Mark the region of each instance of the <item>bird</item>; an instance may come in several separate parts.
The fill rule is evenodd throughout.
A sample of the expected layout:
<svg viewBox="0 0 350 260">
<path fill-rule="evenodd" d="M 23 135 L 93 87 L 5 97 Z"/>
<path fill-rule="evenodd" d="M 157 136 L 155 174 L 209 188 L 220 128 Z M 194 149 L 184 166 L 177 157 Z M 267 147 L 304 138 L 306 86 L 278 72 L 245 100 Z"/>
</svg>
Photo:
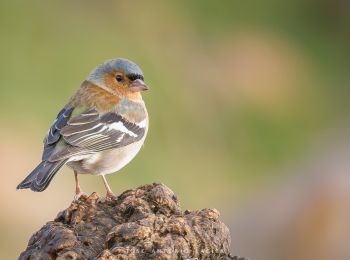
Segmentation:
<svg viewBox="0 0 350 260">
<path fill-rule="evenodd" d="M 125 58 L 117 58 L 106 61 L 95 68 L 82 83 L 76 92 L 58 114 L 43 141 L 44 147 L 40 164 L 18 185 L 17 189 L 29 189 L 35 192 L 41 192 L 45 190 L 61 167 L 66 165 L 73 170 L 75 179 L 75 200 L 84 194 L 78 180 L 78 174 L 89 174 L 101 176 L 106 190 L 106 198 L 116 198 L 106 179 L 105 175 L 118 171 L 130 162 L 140 150 L 144 143 L 148 130 L 149 121 L 148 114 L 141 92 L 145 91 L 150 88 L 145 84 L 143 72 L 137 64 Z"/>
</svg>

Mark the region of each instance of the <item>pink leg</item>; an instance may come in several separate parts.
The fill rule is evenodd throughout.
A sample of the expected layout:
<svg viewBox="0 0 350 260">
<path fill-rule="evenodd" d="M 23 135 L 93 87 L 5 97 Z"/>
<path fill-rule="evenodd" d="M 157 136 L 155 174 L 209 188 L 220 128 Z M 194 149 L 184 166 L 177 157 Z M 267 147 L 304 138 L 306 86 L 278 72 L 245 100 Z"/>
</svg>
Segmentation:
<svg viewBox="0 0 350 260">
<path fill-rule="evenodd" d="M 75 178 L 76 189 L 74 199 L 77 200 L 81 197 L 79 196 L 81 196 L 85 194 L 82 190 L 79 184 L 78 179 L 78 174 L 75 170 L 74 172 Z"/>
<path fill-rule="evenodd" d="M 104 175 L 101 175 L 104 185 L 106 189 L 106 197 L 109 198 L 115 199 L 116 197 L 112 191 Z"/>
</svg>

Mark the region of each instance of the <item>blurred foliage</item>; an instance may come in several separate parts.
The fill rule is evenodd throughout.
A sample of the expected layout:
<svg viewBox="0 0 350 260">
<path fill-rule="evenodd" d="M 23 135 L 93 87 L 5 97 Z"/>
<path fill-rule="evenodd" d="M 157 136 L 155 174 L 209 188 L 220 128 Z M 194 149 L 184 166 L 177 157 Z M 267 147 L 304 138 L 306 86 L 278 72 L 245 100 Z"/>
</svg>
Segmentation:
<svg viewBox="0 0 350 260">
<path fill-rule="evenodd" d="M 0 2 L 1 63 L 0 68 L 0 110 L 2 121 L 1 129 L 10 138 L 37 145 L 34 152 L 40 161 L 40 136 L 44 136 L 56 114 L 78 87 L 87 74 L 99 63 L 114 57 L 127 57 L 142 67 L 151 90 L 144 95 L 149 110 L 151 125 L 145 147 L 135 160 L 118 174 L 108 177 L 116 191 L 121 189 L 117 184 L 124 183 L 123 189 L 150 182 L 163 182 L 172 187 L 183 201 L 184 206 L 194 208 L 229 205 L 271 178 L 279 170 L 302 158 L 314 141 L 323 133 L 349 115 L 349 7 L 346 1 L 323 0 L 319 1 L 257 1 L 134 1 L 14 1 Z M 96 190 L 96 179 L 89 178 L 89 189 Z M 12 178 L 21 179 L 27 172 L 14 172 Z M 17 149 L 21 149 L 21 143 L 13 142 Z"/>
</svg>

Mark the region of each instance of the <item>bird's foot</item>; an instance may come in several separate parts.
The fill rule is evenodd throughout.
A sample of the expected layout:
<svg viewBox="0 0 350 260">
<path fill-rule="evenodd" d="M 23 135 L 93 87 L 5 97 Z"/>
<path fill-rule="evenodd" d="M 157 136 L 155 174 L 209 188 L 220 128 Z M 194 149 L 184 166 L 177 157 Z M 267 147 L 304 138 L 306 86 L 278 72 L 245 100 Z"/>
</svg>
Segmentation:
<svg viewBox="0 0 350 260">
<path fill-rule="evenodd" d="M 117 198 L 117 196 L 111 191 L 107 191 L 106 195 L 106 199 L 112 200 L 116 200 Z"/>
<path fill-rule="evenodd" d="M 82 196 L 87 196 L 87 194 L 82 191 L 80 191 L 76 193 L 74 197 L 74 201 L 80 200 L 78 199 Z"/>
</svg>

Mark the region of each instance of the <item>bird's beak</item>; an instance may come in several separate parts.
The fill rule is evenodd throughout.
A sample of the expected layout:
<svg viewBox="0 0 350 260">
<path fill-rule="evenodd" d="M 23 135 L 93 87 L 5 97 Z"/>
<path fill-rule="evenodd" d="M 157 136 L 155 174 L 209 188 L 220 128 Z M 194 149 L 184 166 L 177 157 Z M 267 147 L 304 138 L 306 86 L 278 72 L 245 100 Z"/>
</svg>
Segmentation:
<svg viewBox="0 0 350 260">
<path fill-rule="evenodd" d="M 129 88 L 134 92 L 145 91 L 149 89 L 147 85 L 145 84 L 143 80 L 139 79 L 134 80 L 130 85 Z"/>
</svg>

